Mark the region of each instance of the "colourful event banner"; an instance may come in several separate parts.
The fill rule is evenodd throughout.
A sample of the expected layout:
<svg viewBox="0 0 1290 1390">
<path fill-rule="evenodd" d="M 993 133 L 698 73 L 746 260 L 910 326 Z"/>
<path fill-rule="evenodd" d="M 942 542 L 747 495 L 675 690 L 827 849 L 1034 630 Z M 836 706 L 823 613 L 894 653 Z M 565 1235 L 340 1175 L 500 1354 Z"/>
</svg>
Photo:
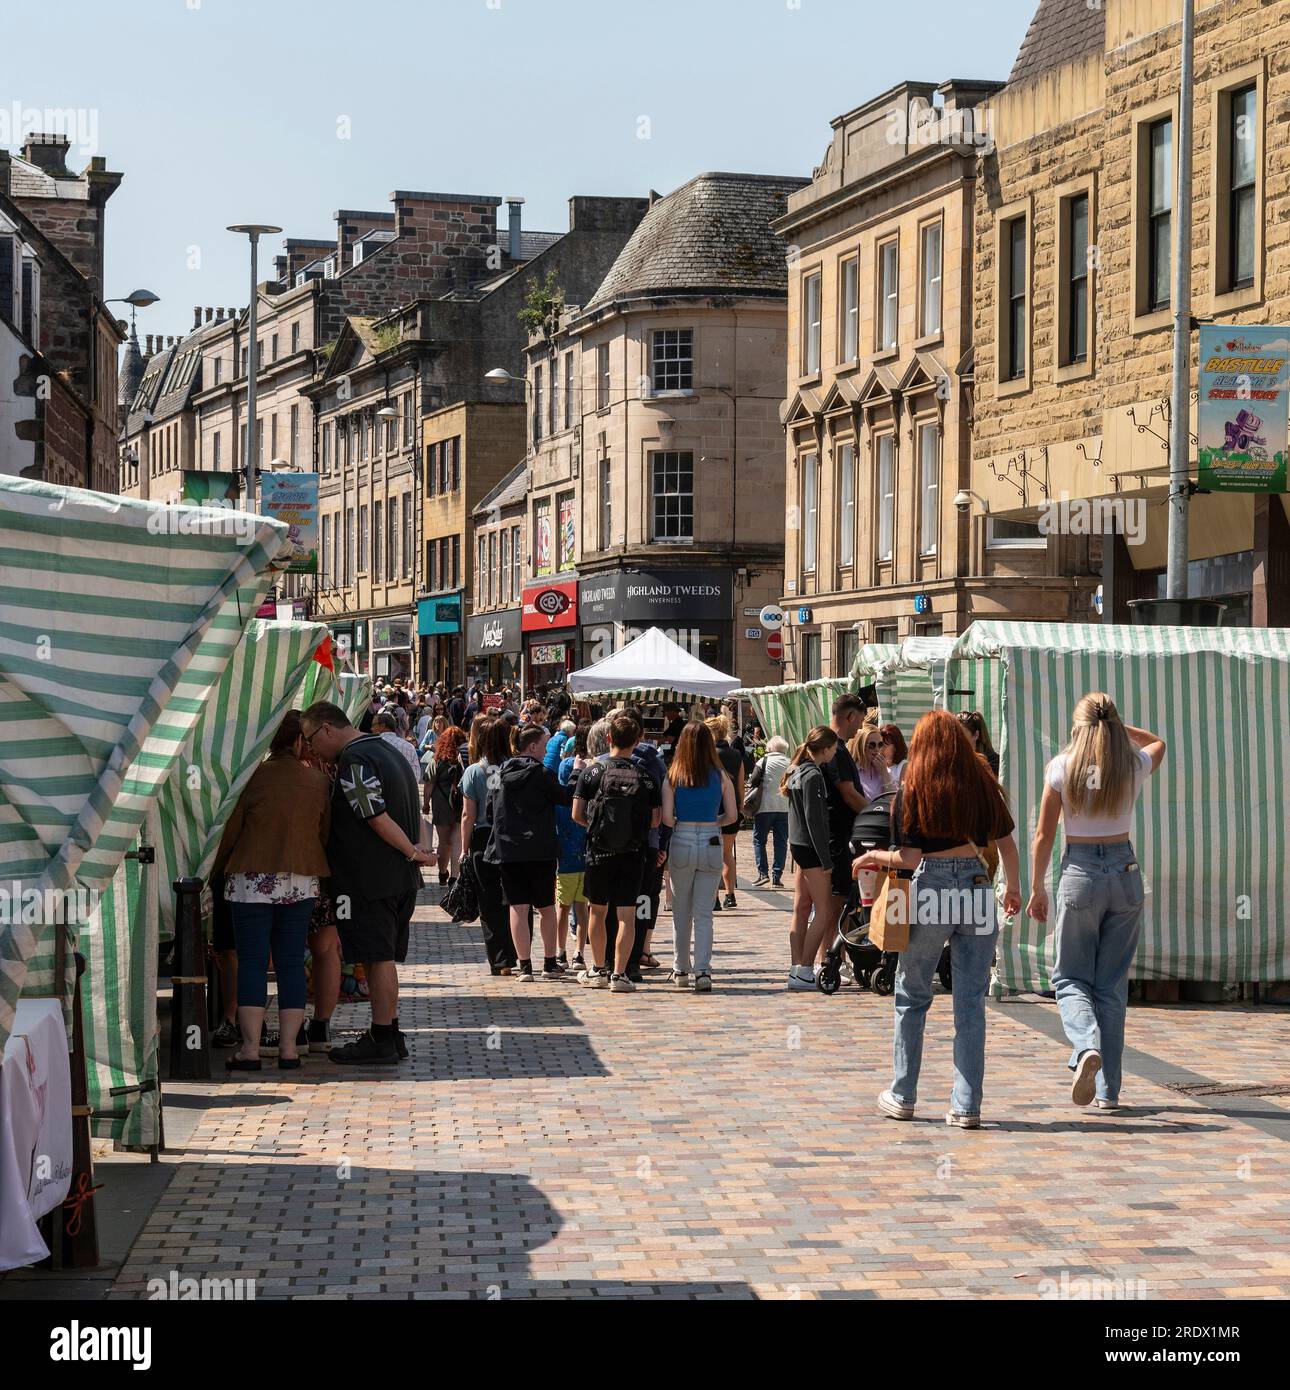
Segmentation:
<svg viewBox="0 0 1290 1390">
<path fill-rule="evenodd" d="M 1290 328 L 1282 326 L 1203 325 L 1200 330 L 1198 429 L 1199 487 L 1215 491 L 1282 493 L 1287 491 L 1287 442 L 1290 431 Z"/>
<path fill-rule="evenodd" d="M 261 496 L 259 510 L 264 514 L 288 526 L 288 538 L 273 567 L 291 573 L 318 573 L 319 481 L 317 473 L 285 472 L 262 473 L 260 481 Z"/>
</svg>

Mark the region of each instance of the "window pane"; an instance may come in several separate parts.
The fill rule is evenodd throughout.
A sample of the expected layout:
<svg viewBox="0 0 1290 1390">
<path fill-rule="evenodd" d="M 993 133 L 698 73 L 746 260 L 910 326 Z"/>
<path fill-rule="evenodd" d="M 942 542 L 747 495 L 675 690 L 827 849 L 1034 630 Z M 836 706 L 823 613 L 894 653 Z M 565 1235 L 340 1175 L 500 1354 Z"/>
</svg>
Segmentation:
<svg viewBox="0 0 1290 1390">
<path fill-rule="evenodd" d="M 924 427 L 920 433 L 921 488 L 920 511 L 920 549 L 922 554 L 933 554 L 937 548 L 939 492 L 939 467 L 937 431 L 931 427 Z"/>
<path fill-rule="evenodd" d="M 854 447 L 848 444 L 841 447 L 839 467 L 840 471 L 839 486 L 840 507 L 839 566 L 846 567 L 852 566 L 854 559 L 855 508 L 854 470 Z"/>
<path fill-rule="evenodd" d="M 814 571 L 817 563 L 817 535 L 818 513 L 817 485 L 818 475 L 818 458 L 809 454 L 803 461 L 803 568 L 807 571 Z"/>
<path fill-rule="evenodd" d="M 942 240 L 941 224 L 934 223 L 923 230 L 923 279 L 921 336 L 926 336 L 939 332 L 941 328 Z"/>
<path fill-rule="evenodd" d="M 852 260 L 845 265 L 843 274 L 844 282 L 844 334 L 843 357 L 845 361 L 854 361 L 858 355 L 858 261 Z"/>
<path fill-rule="evenodd" d="M 894 439 L 888 434 L 879 440 L 879 530 L 878 557 L 880 561 L 889 561 L 892 556 L 894 525 Z"/>
<path fill-rule="evenodd" d="M 809 277 L 805 284 L 805 324 L 806 332 L 805 355 L 805 372 L 812 375 L 820 369 L 820 278 L 817 274 Z"/>
<path fill-rule="evenodd" d="M 890 242 L 882 248 L 881 259 L 880 292 L 882 303 L 882 332 L 881 347 L 885 349 L 894 348 L 898 340 L 898 247 L 896 242 Z"/>
<path fill-rule="evenodd" d="M 1172 121 L 1167 119 L 1153 124 L 1150 131 L 1151 159 L 1150 184 L 1150 210 L 1153 215 L 1172 210 L 1172 180 L 1173 172 L 1172 141 Z"/>
<path fill-rule="evenodd" d="M 693 537 L 693 453 L 668 451 L 651 455 L 651 478 L 653 509 L 653 540 L 689 539 Z"/>
<path fill-rule="evenodd" d="M 655 391 L 672 390 L 688 390 L 693 388 L 693 331 L 689 329 L 657 330 L 652 334 L 652 386 Z"/>
<path fill-rule="evenodd" d="M 1150 278 L 1149 290 L 1151 308 L 1161 308 L 1169 305 L 1171 296 L 1171 223 L 1169 216 L 1165 215 L 1153 220 L 1151 228 Z"/>
</svg>

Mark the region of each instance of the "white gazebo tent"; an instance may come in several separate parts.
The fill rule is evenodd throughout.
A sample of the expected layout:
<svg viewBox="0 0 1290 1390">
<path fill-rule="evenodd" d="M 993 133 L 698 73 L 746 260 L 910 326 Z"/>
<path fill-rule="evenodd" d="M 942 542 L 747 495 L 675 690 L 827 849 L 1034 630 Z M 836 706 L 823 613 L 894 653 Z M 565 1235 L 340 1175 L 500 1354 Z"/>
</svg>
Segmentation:
<svg viewBox="0 0 1290 1390">
<path fill-rule="evenodd" d="M 707 665 L 655 627 L 651 627 L 620 650 L 586 668 L 570 673 L 569 688 L 573 695 L 632 695 L 639 700 L 655 703 L 678 697 L 725 698 L 740 689 L 740 681 Z"/>
</svg>

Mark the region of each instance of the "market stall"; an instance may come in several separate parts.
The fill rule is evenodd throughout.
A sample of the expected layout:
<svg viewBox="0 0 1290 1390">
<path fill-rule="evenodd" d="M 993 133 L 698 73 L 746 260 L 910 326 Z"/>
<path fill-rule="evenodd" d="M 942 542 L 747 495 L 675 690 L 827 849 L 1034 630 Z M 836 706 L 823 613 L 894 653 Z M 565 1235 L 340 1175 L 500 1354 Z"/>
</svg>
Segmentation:
<svg viewBox="0 0 1290 1390">
<path fill-rule="evenodd" d="M 735 693 L 740 687 L 739 679 L 708 666 L 657 628 L 652 627 L 617 651 L 588 667 L 570 674 L 569 687 L 573 695 L 631 696 L 641 703 L 686 702 L 696 696 L 721 700 Z"/>
</svg>

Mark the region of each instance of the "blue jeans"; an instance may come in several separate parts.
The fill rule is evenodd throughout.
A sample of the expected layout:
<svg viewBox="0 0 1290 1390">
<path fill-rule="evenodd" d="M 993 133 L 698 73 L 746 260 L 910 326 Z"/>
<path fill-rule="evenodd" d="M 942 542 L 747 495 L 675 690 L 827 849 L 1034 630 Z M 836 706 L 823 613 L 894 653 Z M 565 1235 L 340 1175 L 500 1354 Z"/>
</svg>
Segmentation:
<svg viewBox="0 0 1290 1390">
<path fill-rule="evenodd" d="M 674 970 L 679 974 L 710 973 L 713 947 L 713 905 L 720 879 L 723 861 L 723 848 L 720 828 L 715 824 L 681 822 L 676 825 L 670 841 L 668 865 L 673 897 Z"/>
<path fill-rule="evenodd" d="M 985 1048 L 985 1003 L 997 933 L 995 901 L 985 870 L 974 857 L 923 858 L 910 884 L 910 945 L 901 955 L 895 985 L 894 1078 L 890 1090 L 897 1100 L 912 1107 L 916 1102 L 927 1011 L 932 998 L 932 980 L 943 946 L 949 940 L 953 981 L 954 1041 L 954 1082 L 950 1104 L 957 1113 L 979 1115 L 983 1091 Z"/>
<path fill-rule="evenodd" d="M 1052 978 L 1064 1030 L 1074 1049 L 1069 1063 L 1073 1069 L 1083 1051 L 1096 1050 L 1102 1057 L 1102 1068 L 1097 1078 L 1097 1097 L 1116 1102 L 1120 1092 L 1129 974 L 1139 941 L 1145 892 L 1136 854 L 1130 843 L 1069 844 L 1063 856 L 1056 905 L 1056 961 Z"/>
<path fill-rule="evenodd" d="M 787 855 L 787 831 L 788 815 L 787 811 L 758 812 L 755 816 L 752 837 L 753 852 L 758 876 L 766 876 L 768 872 L 766 850 L 768 838 L 773 837 L 773 877 L 782 877 Z"/>
<path fill-rule="evenodd" d="M 277 981 L 279 1009 L 304 1009 L 306 1002 L 306 980 L 304 959 L 307 933 L 315 901 L 311 898 L 300 902 L 288 904 L 231 902 L 230 906 L 238 956 L 237 990 L 239 1007 L 265 1008 L 267 1004 L 267 973 L 271 951 Z"/>
</svg>

